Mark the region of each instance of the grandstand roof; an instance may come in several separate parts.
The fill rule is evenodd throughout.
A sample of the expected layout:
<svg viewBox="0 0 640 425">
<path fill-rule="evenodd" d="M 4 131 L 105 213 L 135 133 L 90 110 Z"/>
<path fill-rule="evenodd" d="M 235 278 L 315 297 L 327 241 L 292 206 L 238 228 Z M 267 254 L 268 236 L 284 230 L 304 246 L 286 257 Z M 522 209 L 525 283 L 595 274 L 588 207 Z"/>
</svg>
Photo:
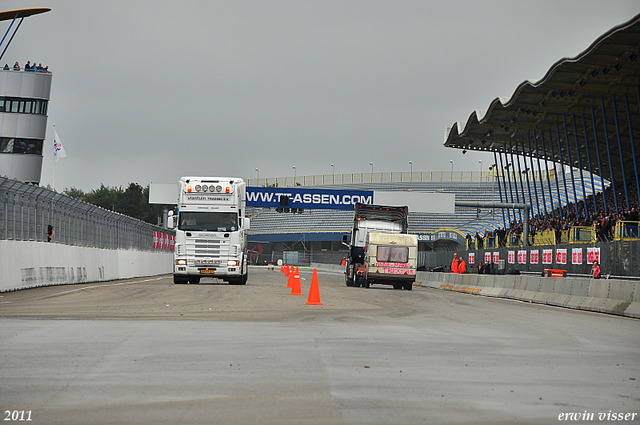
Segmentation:
<svg viewBox="0 0 640 425">
<path fill-rule="evenodd" d="M 445 146 L 459 149 L 504 152 L 529 155 L 529 140 L 533 156 L 578 167 L 578 153 L 583 169 L 588 169 L 586 145 L 591 153 L 591 163 L 594 174 L 610 178 L 609 165 L 605 141 L 609 139 L 614 180 L 621 180 L 623 169 L 619 158 L 624 157 L 624 173 L 627 178 L 635 176 L 631 141 L 637 145 L 640 135 L 640 58 L 640 15 L 636 15 L 633 19 L 612 29 L 600 37 L 577 57 L 561 59 L 552 66 L 543 78 L 538 81 L 525 81 L 518 86 L 510 98 L 497 98 L 491 102 L 487 111 L 474 111 L 466 122 L 457 122 L 445 131 Z M 569 141 L 572 165 L 565 153 L 561 161 L 558 155 L 558 138 L 566 146 L 565 140 Z M 597 148 L 602 160 L 602 170 L 596 170 L 595 152 Z M 555 159 L 550 154 L 550 137 L 555 143 Z M 543 143 L 546 143 L 546 158 L 543 151 Z M 636 148 L 636 156 L 640 155 Z"/>
<path fill-rule="evenodd" d="M 10 20 L 18 18 L 22 18 L 27 17 L 38 14 L 49 12 L 52 9 L 48 8 L 29 8 L 27 9 L 21 9 L 5 11 L 0 12 L 0 21 Z"/>
</svg>

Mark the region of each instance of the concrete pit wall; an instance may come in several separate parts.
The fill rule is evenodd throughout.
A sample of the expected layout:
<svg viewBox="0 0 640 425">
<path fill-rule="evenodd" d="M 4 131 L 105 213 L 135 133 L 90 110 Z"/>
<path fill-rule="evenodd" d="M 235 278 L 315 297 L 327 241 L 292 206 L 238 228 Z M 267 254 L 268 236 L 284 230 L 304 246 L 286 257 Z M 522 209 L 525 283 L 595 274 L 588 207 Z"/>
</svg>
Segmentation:
<svg viewBox="0 0 640 425">
<path fill-rule="evenodd" d="M 0 292 L 4 292 L 42 286 L 82 283 L 123 279 L 172 273 L 172 251 L 131 251 L 90 248 L 43 242 L 0 240 Z"/>
<path fill-rule="evenodd" d="M 504 298 L 568 308 L 620 315 L 640 319 L 640 280 L 600 279 L 576 278 L 556 278 L 520 275 L 494 275 L 417 272 L 416 279 L 422 286 L 485 296 Z M 336 265 L 311 264 L 311 268 L 331 272 L 340 273 L 344 272 L 344 267 Z"/>
</svg>

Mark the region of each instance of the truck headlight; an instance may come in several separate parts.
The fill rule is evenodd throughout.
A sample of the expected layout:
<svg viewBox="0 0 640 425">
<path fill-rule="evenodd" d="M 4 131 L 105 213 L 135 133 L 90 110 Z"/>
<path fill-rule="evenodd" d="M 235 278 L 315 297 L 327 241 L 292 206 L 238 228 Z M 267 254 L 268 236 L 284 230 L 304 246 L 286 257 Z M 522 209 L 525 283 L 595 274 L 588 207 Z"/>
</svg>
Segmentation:
<svg viewBox="0 0 640 425">
<path fill-rule="evenodd" d="M 239 261 L 237 260 L 228 260 L 228 266 L 232 266 L 231 267 L 235 266 L 239 266 Z"/>
<path fill-rule="evenodd" d="M 180 259 L 182 260 L 176 260 L 175 264 L 178 265 L 185 265 L 187 264 L 185 259 Z"/>
</svg>

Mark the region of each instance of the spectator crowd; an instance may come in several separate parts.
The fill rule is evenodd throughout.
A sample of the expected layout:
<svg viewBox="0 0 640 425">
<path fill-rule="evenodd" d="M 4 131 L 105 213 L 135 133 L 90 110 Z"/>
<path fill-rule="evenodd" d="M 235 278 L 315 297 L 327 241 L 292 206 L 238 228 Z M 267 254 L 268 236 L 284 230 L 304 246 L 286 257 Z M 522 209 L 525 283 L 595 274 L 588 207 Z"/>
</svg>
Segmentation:
<svg viewBox="0 0 640 425">
<path fill-rule="evenodd" d="M 31 63 L 30 61 L 27 61 L 24 67 L 24 71 L 38 72 L 42 72 L 49 73 L 48 66 L 43 67 L 41 63 L 36 64 L 36 62 Z M 14 71 L 18 71 L 22 69 L 18 61 L 16 61 L 12 68 Z M 5 64 L 3 70 L 9 70 L 11 69 L 8 64 Z"/>
<path fill-rule="evenodd" d="M 635 181 L 628 184 L 629 204 L 629 209 L 627 209 L 627 200 L 624 193 L 618 193 L 617 200 L 619 213 L 616 213 L 616 207 L 613 190 L 610 186 L 603 192 L 588 196 L 586 201 L 580 200 L 577 204 L 571 203 L 562 207 L 562 214 L 557 207 L 553 213 L 549 212 L 542 215 L 535 215 L 529 223 L 529 233 L 533 242 L 538 234 L 545 231 L 551 231 L 555 233 L 556 243 L 560 242 L 561 233 L 570 229 L 575 226 L 594 227 L 598 241 L 613 240 L 613 233 L 617 222 L 624 221 L 639 222 L 640 203 Z M 499 247 L 504 247 L 510 235 L 521 235 L 523 231 L 523 220 L 513 220 L 508 227 L 486 232 L 483 238 L 478 232 L 475 236 L 476 249 L 483 249 L 487 239 L 495 236 Z M 471 242 L 474 238 L 467 234 L 467 241 Z M 605 201 L 608 209 L 605 211 Z M 587 215 L 585 204 L 589 211 Z M 593 205 L 597 205 L 597 212 Z"/>
</svg>

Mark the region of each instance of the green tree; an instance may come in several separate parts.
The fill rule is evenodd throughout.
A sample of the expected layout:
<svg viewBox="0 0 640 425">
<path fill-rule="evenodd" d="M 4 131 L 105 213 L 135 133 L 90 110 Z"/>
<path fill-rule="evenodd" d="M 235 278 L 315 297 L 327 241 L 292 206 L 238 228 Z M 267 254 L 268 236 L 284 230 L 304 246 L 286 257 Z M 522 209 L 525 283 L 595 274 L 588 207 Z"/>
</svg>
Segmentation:
<svg viewBox="0 0 640 425">
<path fill-rule="evenodd" d="M 122 188 L 117 188 L 115 187 L 111 188 L 101 184 L 100 189 L 95 189 L 88 193 L 86 196 L 85 202 L 102 207 L 103 208 L 109 210 L 121 212 L 120 210 L 115 208 L 118 204 L 118 198 L 122 192 Z"/>
<path fill-rule="evenodd" d="M 73 187 L 69 189 L 65 188 L 62 192 L 73 198 L 78 200 L 85 201 L 86 195 L 83 190 Z"/>
<path fill-rule="evenodd" d="M 99 189 L 95 189 L 87 193 L 74 187 L 69 189 L 65 188 L 64 193 L 76 199 L 113 211 L 153 224 L 158 224 L 158 218 L 162 216 L 163 212 L 163 205 L 149 204 L 149 198 L 150 184 L 144 188 L 137 183 L 131 182 L 127 188 L 123 190 L 122 187 L 109 187 L 102 184 Z"/>
<path fill-rule="evenodd" d="M 117 210 L 123 214 L 140 219 L 143 215 L 144 202 L 143 197 L 143 187 L 136 183 L 130 183 L 126 190 L 120 193 L 118 197 Z"/>
</svg>

